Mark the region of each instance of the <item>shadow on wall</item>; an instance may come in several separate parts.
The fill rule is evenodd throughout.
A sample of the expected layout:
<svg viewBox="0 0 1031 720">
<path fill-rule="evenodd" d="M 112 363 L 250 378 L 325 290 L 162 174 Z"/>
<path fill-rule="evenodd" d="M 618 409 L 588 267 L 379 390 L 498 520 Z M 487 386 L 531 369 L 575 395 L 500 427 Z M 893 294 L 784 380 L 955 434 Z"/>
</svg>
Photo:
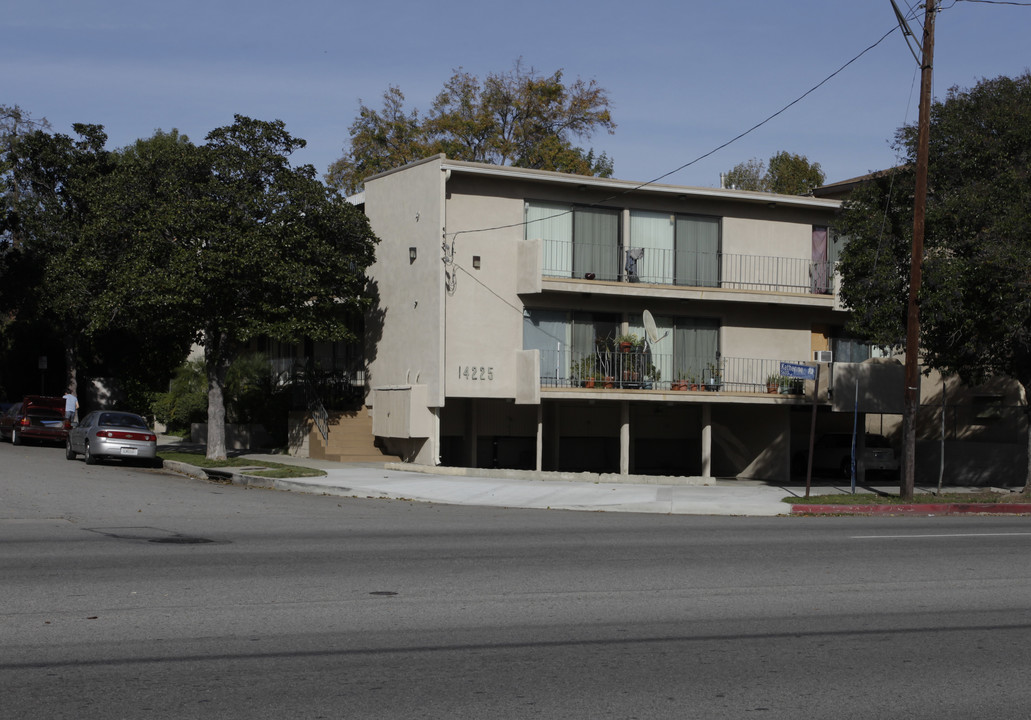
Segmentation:
<svg viewBox="0 0 1031 720">
<path fill-rule="evenodd" d="M 377 355 L 379 344 L 382 338 L 386 317 L 386 311 L 382 306 L 378 283 L 374 280 L 369 280 L 367 284 L 367 293 L 370 299 L 370 305 L 365 315 L 363 345 L 365 386 L 364 393 L 367 398 L 371 389 L 372 378 L 370 368 Z"/>
</svg>

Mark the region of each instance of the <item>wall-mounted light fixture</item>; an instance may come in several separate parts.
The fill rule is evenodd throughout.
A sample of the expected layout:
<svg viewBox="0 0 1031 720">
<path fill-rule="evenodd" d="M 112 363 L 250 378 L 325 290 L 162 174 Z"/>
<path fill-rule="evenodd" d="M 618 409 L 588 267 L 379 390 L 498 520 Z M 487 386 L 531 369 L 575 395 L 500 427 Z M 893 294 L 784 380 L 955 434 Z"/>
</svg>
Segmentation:
<svg viewBox="0 0 1031 720">
<path fill-rule="evenodd" d="M 409 256 L 410 264 L 414 263 L 417 257 L 417 248 L 413 246 L 409 248 Z"/>
<path fill-rule="evenodd" d="M 472 264 L 475 269 L 480 269 L 481 265 L 481 259 L 479 255 L 474 255 L 472 259 Z"/>
</svg>

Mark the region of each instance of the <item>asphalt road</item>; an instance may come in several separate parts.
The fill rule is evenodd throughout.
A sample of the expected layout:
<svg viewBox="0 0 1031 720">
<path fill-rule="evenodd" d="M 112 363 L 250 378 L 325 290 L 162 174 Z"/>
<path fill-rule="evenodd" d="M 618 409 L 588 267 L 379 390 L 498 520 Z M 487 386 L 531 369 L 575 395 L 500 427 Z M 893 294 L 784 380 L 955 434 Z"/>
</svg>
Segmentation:
<svg viewBox="0 0 1031 720">
<path fill-rule="evenodd" d="M 60 449 L 3 445 L 0 457 L 0 718 L 1026 718 L 1031 702 L 1027 668 L 1031 645 L 1031 526 L 1027 518 L 740 518 L 508 510 L 313 496 L 212 484 L 143 469 L 66 462 Z"/>
</svg>

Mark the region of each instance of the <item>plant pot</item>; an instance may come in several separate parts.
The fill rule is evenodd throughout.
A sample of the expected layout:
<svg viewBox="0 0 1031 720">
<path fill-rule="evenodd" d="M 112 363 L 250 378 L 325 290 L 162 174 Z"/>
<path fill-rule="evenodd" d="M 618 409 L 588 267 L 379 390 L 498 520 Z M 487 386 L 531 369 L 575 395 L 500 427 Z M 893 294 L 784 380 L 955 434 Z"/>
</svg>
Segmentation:
<svg viewBox="0 0 1031 720">
<path fill-rule="evenodd" d="M 690 386 L 690 390 L 694 391 L 698 391 L 699 389 L 699 384 L 697 383 L 691 383 Z"/>
<path fill-rule="evenodd" d="M 767 393 L 772 394 L 776 394 L 778 391 L 778 386 L 775 382 L 767 385 Z"/>
<path fill-rule="evenodd" d="M 589 378 L 591 379 L 587 379 L 584 383 L 584 387 L 587 388 L 594 388 L 595 386 L 596 380 L 593 378 Z"/>
<path fill-rule="evenodd" d="M 604 380 L 604 387 L 608 389 L 614 388 L 614 378 L 610 376 L 606 376 Z"/>
<path fill-rule="evenodd" d="M 629 342 L 619 342 L 620 351 L 624 353 L 630 353 L 633 347 L 633 344 Z"/>
</svg>

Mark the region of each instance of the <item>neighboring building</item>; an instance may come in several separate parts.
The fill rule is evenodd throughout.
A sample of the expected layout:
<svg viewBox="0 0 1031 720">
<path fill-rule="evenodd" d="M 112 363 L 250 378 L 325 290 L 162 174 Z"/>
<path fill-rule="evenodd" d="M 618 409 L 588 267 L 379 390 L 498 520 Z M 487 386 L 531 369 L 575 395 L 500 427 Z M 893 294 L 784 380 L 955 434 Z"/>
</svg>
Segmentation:
<svg viewBox="0 0 1031 720">
<path fill-rule="evenodd" d="M 364 208 L 381 243 L 369 274 L 377 303 L 366 323 L 367 378 L 374 433 L 384 448 L 410 462 L 471 467 L 788 479 L 791 455 L 808 446 L 812 402 L 797 383 L 776 383 L 795 393 L 768 390 L 768 379 L 781 375 L 781 362 L 813 364 L 814 357 L 861 361 L 869 351 L 844 337 L 845 314 L 836 297 L 833 267 L 839 242 L 831 230 L 838 200 L 639 183 L 455 161 L 439 155 L 366 180 Z M 852 402 L 833 408 L 823 391 L 818 412 L 820 431 L 852 430 Z M 646 335 L 645 314 L 654 319 L 655 336 L 624 354 L 613 342 L 622 334 Z M 692 378 L 699 390 L 676 390 Z"/>
</svg>

